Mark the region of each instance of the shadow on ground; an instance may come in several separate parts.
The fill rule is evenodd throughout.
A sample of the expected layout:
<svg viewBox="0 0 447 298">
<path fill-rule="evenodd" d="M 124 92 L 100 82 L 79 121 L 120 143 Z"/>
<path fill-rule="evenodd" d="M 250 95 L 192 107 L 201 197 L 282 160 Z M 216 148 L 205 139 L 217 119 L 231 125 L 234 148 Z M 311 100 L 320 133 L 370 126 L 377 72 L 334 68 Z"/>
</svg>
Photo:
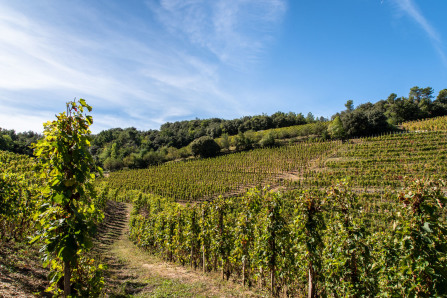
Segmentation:
<svg viewBox="0 0 447 298">
<path fill-rule="evenodd" d="M 98 235 L 95 241 L 95 245 L 94 252 L 99 255 L 101 262 L 107 266 L 105 277 L 105 294 L 110 297 L 126 297 L 137 294 L 145 288 L 148 284 L 138 281 L 138 276 L 129 269 L 125 261 L 119 259 L 111 253 L 112 246 L 123 237 L 127 237 L 128 226 L 127 226 L 129 207 L 124 203 L 109 201 L 107 204 L 104 212 L 105 216 L 103 223 L 98 227 Z"/>
</svg>

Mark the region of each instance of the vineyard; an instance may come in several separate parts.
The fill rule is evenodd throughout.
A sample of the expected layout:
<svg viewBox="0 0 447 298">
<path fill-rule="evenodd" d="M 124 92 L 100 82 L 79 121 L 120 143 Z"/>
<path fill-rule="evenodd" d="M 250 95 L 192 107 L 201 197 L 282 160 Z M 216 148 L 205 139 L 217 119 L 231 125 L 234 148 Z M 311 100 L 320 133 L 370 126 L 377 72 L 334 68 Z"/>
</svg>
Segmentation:
<svg viewBox="0 0 447 298">
<path fill-rule="evenodd" d="M 246 285 L 268 288 L 273 295 L 303 296 L 310 291 L 316 296 L 353 297 L 428 296 L 446 292 L 445 274 L 446 236 L 443 231 L 447 227 L 443 207 L 447 200 L 441 193 L 439 183 L 417 181 L 410 185 L 404 194 L 389 194 L 381 199 L 383 204 L 364 210 L 362 202 L 372 198 L 368 196 L 359 196 L 351 192 L 347 183 L 340 183 L 323 192 L 318 190 L 289 192 L 282 194 L 254 188 L 241 197 L 225 198 L 185 207 L 180 204 L 157 196 L 140 194 L 135 203 L 130 236 L 135 243 L 167 260 L 198 268 L 204 272 L 220 271 L 224 279 L 233 278 Z"/>
<path fill-rule="evenodd" d="M 304 174 L 317 163 L 335 152 L 341 145 L 341 141 L 331 142 L 305 142 L 285 147 L 264 149 L 260 149 L 222 156 L 217 158 L 197 160 L 179 163 L 169 163 L 140 170 L 130 170 L 110 173 L 107 181 L 110 188 L 124 190 L 137 190 L 147 193 L 151 193 L 181 201 L 194 201 L 207 199 L 228 193 L 233 194 L 242 193 L 251 187 L 269 184 L 275 184 L 284 173 L 291 172 Z"/>
<path fill-rule="evenodd" d="M 338 180 L 348 178 L 353 187 L 359 190 L 382 191 L 389 187 L 395 189 L 404 186 L 404 177 L 442 179 L 447 178 L 447 132 L 440 131 L 422 133 L 386 134 L 376 137 L 356 139 L 343 143 L 339 141 L 319 142 L 304 142 L 293 145 L 276 148 L 260 149 L 213 158 L 166 164 L 142 170 L 130 170 L 111 173 L 107 180 L 109 186 L 113 189 L 126 191 L 133 190 L 154 194 L 183 202 L 205 200 L 222 195 L 242 194 L 251 187 L 268 185 L 279 186 L 284 189 L 328 187 Z"/>
<path fill-rule="evenodd" d="M 110 188 L 115 189 L 117 199 L 134 201 L 130 235 L 133 242 L 168 261 L 199 268 L 204 272 L 220 270 L 222 278 L 238 280 L 245 285 L 269 289 L 273 295 L 304 296 L 310 292 L 316 296 L 433 296 L 447 292 L 447 273 L 444 265 L 447 255 L 446 241 L 445 186 L 442 180 L 446 178 L 447 133 L 441 130 L 415 133 L 393 133 L 341 142 L 303 142 L 291 146 L 256 150 L 209 159 L 168 164 L 143 170 L 112 173 L 108 179 Z M 186 205 L 177 202 L 192 202 Z"/>
<path fill-rule="evenodd" d="M 349 178 L 354 187 L 361 188 L 374 188 L 380 190 L 390 187 L 395 189 L 404 186 L 403 177 L 420 178 L 443 179 L 447 178 L 447 132 L 436 131 L 434 132 L 420 133 L 388 134 L 377 137 L 365 138 L 351 141 L 330 158 L 326 160 L 324 166 L 310 171 L 307 175 L 304 184 L 312 186 L 328 186 L 338 179 Z"/>
<path fill-rule="evenodd" d="M 402 124 L 402 127 L 407 130 L 412 131 L 447 131 L 447 116 L 439 116 L 441 117 L 437 117 L 429 119 L 413 121 L 406 122 Z"/>
<path fill-rule="evenodd" d="M 96 180 L 92 204 L 84 210 L 104 209 L 107 199 L 132 202 L 134 207 L 129 224 L 129 237 L 137 245 L 167 261 L 187 265 L 204 272 L 220 272 L 222 278 L 239 282 L 245 286 L 268 290 L 273 296 L 390 297 L 424 297 L 443 296 L 447 291 L 447 220 L 445 211 L 447 170 L 447 132 L 442 128 L 447 118 L 437 118 L 402 125 L 413 132 L 384 134 L 379 136 L 339 141 L 303 141 L 295 144 L 222 155 L 215 158 L 173 162 L 138 170 L 126 170 L 109 173 L 107 177 Z M 43 186 L 47 185 L 48 177 L 36 175 L 36 160 L 21 155 L 0 151 L 1 188 L 0 223 L 2 241 L 21 241 L 36 233 L 42 214 L 37 207 L 45 206 Z M 101 276 L 94 273 L 85 284 L 79 282 L 81 274 L 76 277 L 83 290 L 91 292 L 103 282 Z M 89 265 L 84 264 L 78 268 L 91 268 L 92 272 L 100 272 Z M 62 187 L 71 187 L 70 183 L 64 183 Z M 48 233 L 56 231 L 49 226 Z"/>
</svg>

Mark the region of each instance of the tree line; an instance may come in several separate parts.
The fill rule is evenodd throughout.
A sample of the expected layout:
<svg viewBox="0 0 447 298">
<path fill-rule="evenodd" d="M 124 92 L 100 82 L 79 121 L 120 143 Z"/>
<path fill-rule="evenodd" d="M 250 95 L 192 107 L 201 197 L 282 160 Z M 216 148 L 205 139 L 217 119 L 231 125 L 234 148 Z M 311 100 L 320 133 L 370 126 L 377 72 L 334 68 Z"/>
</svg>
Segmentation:
<svg viewBox="0 0 447 298">
<path fill-rule="evenodd" d="M 337 138 L 364 136 L 377 134 L 396 129 L 397 125 L 403 122 L 440 116 L 447 115 L 447 89 L 441 90 L 434 101 L 434 91 L 432 87 L 421 88 L 417 86 L 411 88 L 408 97 L 403 96 L 399 97 L 394 93 L 390 94 L 386 100 L 381 100 L 373 104 L 369 102 L 360 105 L 354 109 L 353 101 L 349 99 L 345 105 L 346 109 L 332 117 L 333 121 L 330 133 Z"/>
<path fill-rule="evenodd" d="M 317 118 L 311 114 L 277 112 L 269 116 L 265 114 L 253 116 L 247 116 L 231 120 L 217 118 L 188 120 L 164 123 L 159 130 L 140 131 L 133 127 L 108 129 L 92 136 L 92 146 L 90 150 L 97 164 L 108 170 L 117 170 L 123 168 L 144 168 L 171 160 L 197 155 L 208 157 L 217 154 L 220 150 L 229 148 L 228 136 L 236 136 L 235 147 L 239 150 L 246 150 L 258 146 L 262 147 L 274 145 L 274 138 L 282 138 L 280 133 L 273 133 L 265 136 L 262 141 L 256 139 L 253 132 L 316 123 L 324 123 L 329 120 L 323 117 Z M 340 139 L 378 134 L 388 131 L 396 130 L 398 125 L 402 122 L 447 115 L 447 89 L 442 89 L 434 100 L 434 89 L 430 87 L 423 88 L 416 86 L 411 88 L 408 97 L 399 97 L 394 93 L 390 94 L 387 99 L 380 100 L 375 103 L 368 102 L 355 107 L 352 100 L 348 100 L 345 105 L 346 109 L 332 116 L 330 126 L 321 126 L 306 133 L 325 139 L 329 138 Z M 31 132 L 17 133 L 13 130 L 0 129 L 0 149 L 18 153 L 32 155 L 29 145 L 42 137 L 38 133 Z M 209 139 L 221 138 L 220 149 Z M 196 146 L 199 142 L 207 145 Z"/>
<path fill-rule="evenodd" d="M 42 135 L 32 131 L 22 132 L 17 133 L 13 130 L 4 129 L 0 128 L 0 150 L 12 152 L 32 156 L 34 150 L 30 146 L 31 144 L 36 143 L 38 139 L 42 138 Z"/>
</svg>

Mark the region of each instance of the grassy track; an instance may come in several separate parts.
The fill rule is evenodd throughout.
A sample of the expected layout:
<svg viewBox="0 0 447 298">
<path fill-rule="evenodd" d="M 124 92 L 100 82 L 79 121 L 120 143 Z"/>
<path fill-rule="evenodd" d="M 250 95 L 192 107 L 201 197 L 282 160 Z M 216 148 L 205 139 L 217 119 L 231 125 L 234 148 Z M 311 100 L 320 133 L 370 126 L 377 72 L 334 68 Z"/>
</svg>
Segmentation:
<svg viewBox="0 0 447 298">
<path fill-rule="evenodd" d="M 131 205 L 123 203 L 109 202 L 106 211 L 106 218 L 100 230 L 96 252 L 100 254 L 104 263 L 108 266 L 106 281 L 106 295 L 113 297 L 244 297 L 263 296 L 263 293 L 253 293 L 230 281 L 226 282 L 220 280 L 218 274 L 214 276 L 174 264 L 165 262 L 134 245 L 128 238 L 128 224 Z"/>
</svg>

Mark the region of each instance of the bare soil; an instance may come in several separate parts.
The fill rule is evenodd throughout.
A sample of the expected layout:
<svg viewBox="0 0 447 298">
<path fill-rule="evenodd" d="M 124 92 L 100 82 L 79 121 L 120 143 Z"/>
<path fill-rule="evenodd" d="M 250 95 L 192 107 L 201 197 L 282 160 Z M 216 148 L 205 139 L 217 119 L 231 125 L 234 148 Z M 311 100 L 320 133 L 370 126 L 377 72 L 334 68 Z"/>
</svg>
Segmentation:
<svg viewBox="0 0 447 298">
<path fill-rule="evenodd" d="M 19 242 L 4 242 L 0 241 L 0 297 L 33 297 L 37 296 L 42 297 L 50 297 L 50 294 L 43 292 L 48 285 L 47 276 L 49 271 L 42 267 L 37 247 L 27 244 L 26 240 Z"/>
</svg>

